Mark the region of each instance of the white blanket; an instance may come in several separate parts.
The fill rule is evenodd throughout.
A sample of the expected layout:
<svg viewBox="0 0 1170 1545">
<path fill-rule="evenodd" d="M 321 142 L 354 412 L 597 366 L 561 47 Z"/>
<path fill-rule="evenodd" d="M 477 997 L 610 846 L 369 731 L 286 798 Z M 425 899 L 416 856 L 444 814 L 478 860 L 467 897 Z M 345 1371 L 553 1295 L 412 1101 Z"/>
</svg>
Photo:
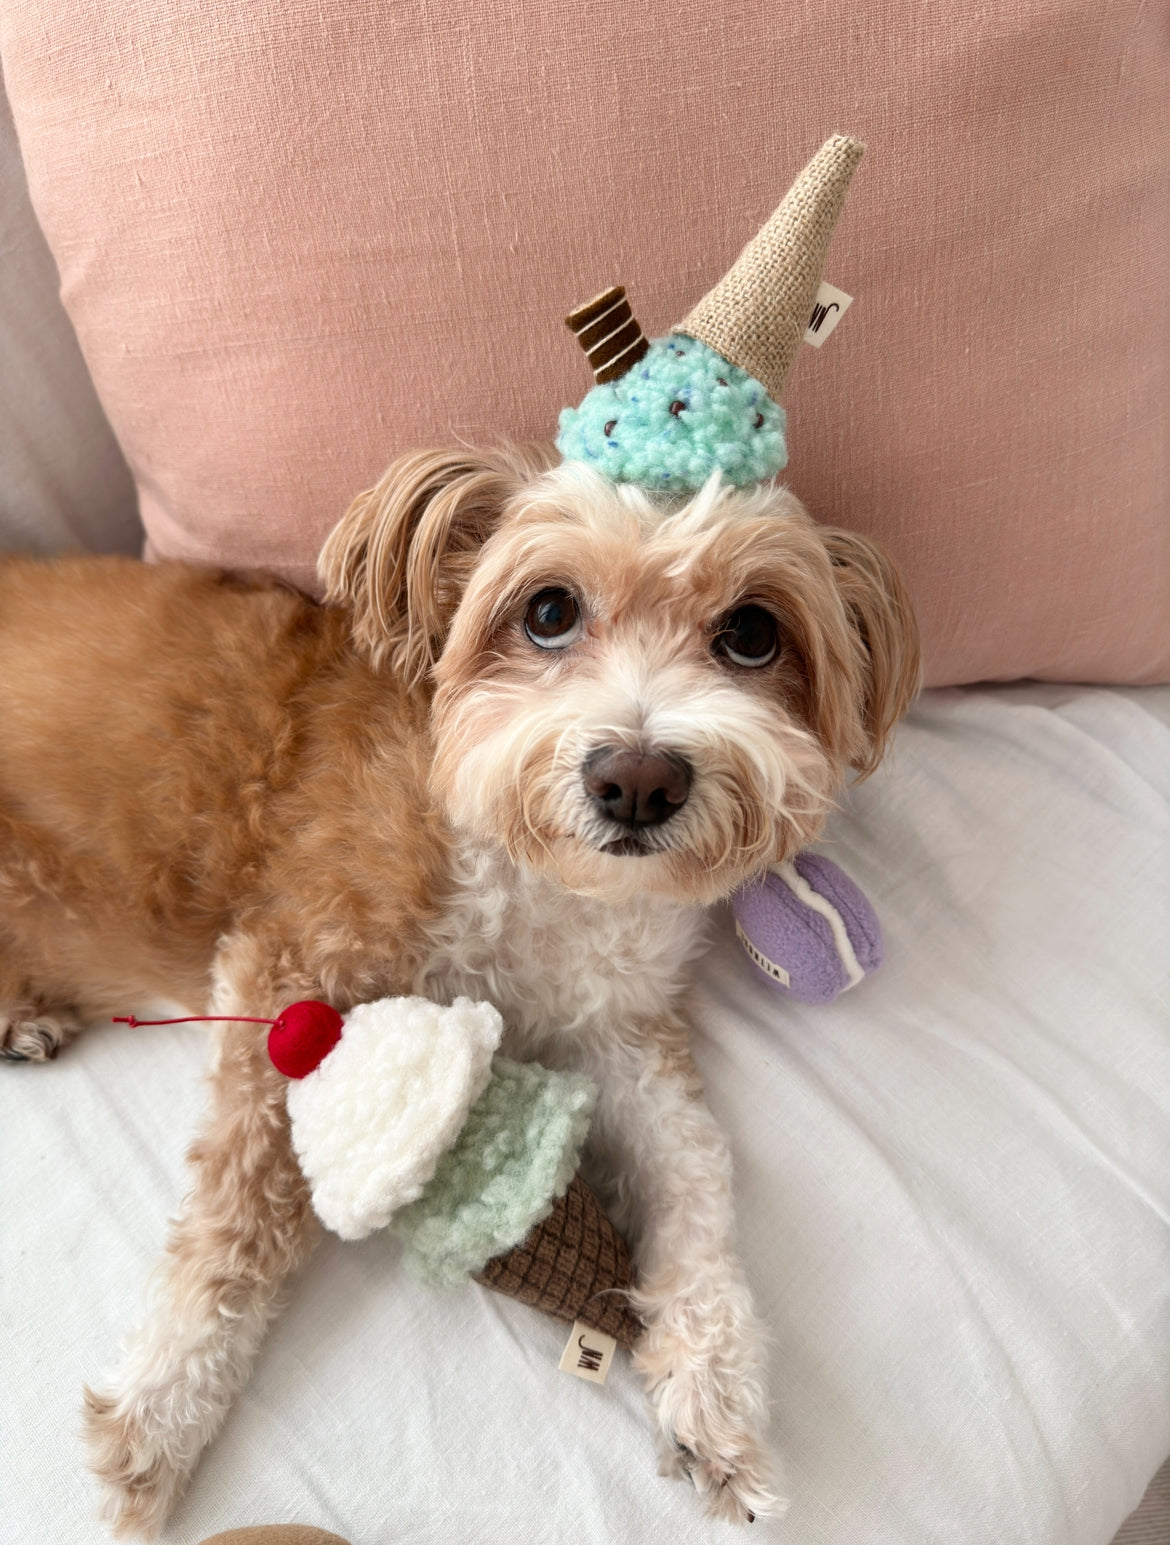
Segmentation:
<svg viewBox="0 0 1170 1545">
<path fill-rule="evenodd" d="M 733 1136 L 743 1253 L 762 1311 L 773 1328 L 774 1440 L 794 1503 L 784 1522 L 755 1525 L 750 1538 L 794 1545 L 1106 1545 L 1170 1447 L 1170 691 L 1022 687 L 928 694 L 900 733 L 893 761 L 849 798 L 824 847 L 866 890 L 884 924 L 888 960 L 880 972 L 829 1008 L 792 1005 L 757 981 L 721 917 L 696 999 L 697 1048 L 713 1108 Z M 443 1300 L 396 1271 L 397 1245 L 378 1235 L 358 1245 L 328 1239 L 298 1281 L 243 1394 L 163 1538 L 181 1545 L 242 1522 L 293 1520 L 323 1524 L 361 1545 L 432 1541 L 503 1545 L 534 1539 L 615 1545 L 743 1540 L 742 1531 L 706 1522 L 686 1485 L 659 1479 L 638 1389 L 621 1355 L 603 1389 L 557 1372 L 563 1329 L 477 1287 Z M 80 1384 L 101 1375 L 131 1323 L 183 1185 L 182 1153 L 200 1117 L 206 1041 L 199 1027 L 140 1030 L 96 1028 L 47 1067 L 0 1066 L 0 1303 L 2 1307 L 0 1537 L 8 1545 L 86 1545 L 103 1540 L 77 1435 Z"/>
</svg>

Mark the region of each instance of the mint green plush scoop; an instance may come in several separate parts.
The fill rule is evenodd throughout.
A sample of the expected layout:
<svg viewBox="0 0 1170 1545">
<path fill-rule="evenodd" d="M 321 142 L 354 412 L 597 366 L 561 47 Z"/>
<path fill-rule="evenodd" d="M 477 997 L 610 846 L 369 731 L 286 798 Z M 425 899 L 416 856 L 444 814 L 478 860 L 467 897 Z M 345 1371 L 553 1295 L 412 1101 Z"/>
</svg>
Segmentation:
<svg viewBox="0 0 1170 1545">
<path fill-rule="evenodd" d="M 434 1175 L 419 1199 L 394 1214 L 389 1226 L 405 1243 L 405 1261 L 412 1273 L 430 1287 L 453 1288 L 463 1284 L 491 1259 L 510 1250 L 551 1213 L 555 1199 L 563 1195 L 577 1169 L 596 1099 L 596 1088 L 585 1075 L 550 1071 L 536 1064 L 521 1064 L 496 1056 L 489 1083 L 473 1107 L 455 1143 L 440 1160 Z"/>
<path fill-rule="evenodd" d="M 727 483 L 740 487 L 771 479 L 787 465 L 785 413 L 759 381 L 695 338 L 677 333 L 652 342 L 640 362 L 617 380 L 591 388 L 578 408 L 561 411 L 557 447 L 564 459 L 588 464 L 613 481 L 634 483 L 665 492 L 699 490 L 716 470 Z"/>
</svg>

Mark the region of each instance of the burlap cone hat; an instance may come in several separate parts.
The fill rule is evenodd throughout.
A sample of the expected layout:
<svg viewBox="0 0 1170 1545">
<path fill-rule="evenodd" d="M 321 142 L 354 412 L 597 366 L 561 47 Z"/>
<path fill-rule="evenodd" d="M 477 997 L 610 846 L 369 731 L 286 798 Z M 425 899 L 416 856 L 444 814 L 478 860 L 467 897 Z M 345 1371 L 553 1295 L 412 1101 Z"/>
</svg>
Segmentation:
<svg viewBox="0 0 1170 1545">
<path fill-rule="evenodd" d="M 803 340 L 823 274 L 830 241 L 843 207 L 850 181 L 865 148 L 856 140 L 839 135 L 829 139 L 802 172 L 770 219 L 747 245 L 729 271 L 688 314 L 674 331 L 699 340 L 761 382 L 777 403 Z"/>
<path fill-rule="evenodd" d="M 587 353 L 597 383 L 578 408 L 562 411 L 557 445 L 566 460 L 584 462 L 612 479 L 670 492 L 699 489 L 714 472 L 740 487 L 771 478 L 787 464 L 786 421 L 779 400 L 812 314 L 831 238 L 864 146 L 841 134 L 828 140 L 794 183 L 780 205 L 727 272 L 667 337 L 647 343 L 620 286 L 615 286 L 570 313 L 566 320 Z"/>
</svg>

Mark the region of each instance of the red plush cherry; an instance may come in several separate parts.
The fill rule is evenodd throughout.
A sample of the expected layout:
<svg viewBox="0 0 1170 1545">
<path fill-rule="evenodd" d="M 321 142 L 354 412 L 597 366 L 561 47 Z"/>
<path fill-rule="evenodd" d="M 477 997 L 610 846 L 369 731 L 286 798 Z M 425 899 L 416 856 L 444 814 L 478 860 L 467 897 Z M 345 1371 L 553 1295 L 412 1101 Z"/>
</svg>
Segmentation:
<svg viewBox="0 0 1170 1545">
<path fill-rule="evenodd" d="M 319 1001 L 309 1000 L 295 1003 L 283 1011 L 274 1022 L 267 1041 L 269 1057 L 278 1071 L 290 1078 L 301 1079 L 314 1070 L 341 1038 L 343 1023 L 341 1014 L 329 1005 Z"/>
</svg>

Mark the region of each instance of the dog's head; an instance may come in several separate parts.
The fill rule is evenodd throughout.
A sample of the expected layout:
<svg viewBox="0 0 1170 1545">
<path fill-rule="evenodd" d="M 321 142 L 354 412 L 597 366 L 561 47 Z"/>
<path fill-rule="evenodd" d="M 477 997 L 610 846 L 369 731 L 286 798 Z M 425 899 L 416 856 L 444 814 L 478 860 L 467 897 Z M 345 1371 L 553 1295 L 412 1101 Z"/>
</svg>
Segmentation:
<svg viewBox="0 0 1170 1545">
<path fill-rule="evenodd" d="M 543 451 L 517 449 L 483 454 L 436 452 L 406 456 L 353 505 L 322 551 L 320 571 L 329 599 L 352 607 L 354 640 L 375 665 L 434 686 L 435 788 L 454 824 L 580 892 L 616 898 L 646 890 L 704 903 L 719 898 L 766 865 L 790 856 L 814 838 L 851 769 L 865 776 L 877 765 L 889 732 L 918 685 L 918 635 L 903 585 L 882 549 L 864 537 L 815 525 L 788 490 L 768 484 L 745 492 L 711 483 L 687 500 L 665 502 L 633 485 L 614 485 L 582 465 L 555 465 Z"/>
</svg>

